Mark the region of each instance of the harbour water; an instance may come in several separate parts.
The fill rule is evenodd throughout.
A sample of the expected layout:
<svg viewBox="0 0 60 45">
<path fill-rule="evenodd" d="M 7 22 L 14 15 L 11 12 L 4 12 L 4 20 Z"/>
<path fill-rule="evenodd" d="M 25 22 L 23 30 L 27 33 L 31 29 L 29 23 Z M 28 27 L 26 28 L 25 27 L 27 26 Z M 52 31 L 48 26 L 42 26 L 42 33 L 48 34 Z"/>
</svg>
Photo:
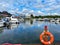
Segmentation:
<svg viewBox="0 0 60 45">
<path fill-rule="evenodd" d="M 10 43 L 15 44 L 13 43 L 17 44 L 15 43 L 26 44 L 34 44 L 38 43 L 39 45 L 40 41 L 39 38 L 40 34 L 44 31 L 44 26 L 47 25 L 48 26 L 48 30 L 54 35 L 54 40 L 55 38 L 54 43 L 59 42 L 60 42 L 60 23 L 53 22 L 43 21 L 36 21 L 35 19 L 33 20 L 27 20 L 23 22 L 22 22 L 19 24 L 12 24 L 8 27 L 1 27 L 0 30 L 0 44 L 5 43 Z"/>
</svg>

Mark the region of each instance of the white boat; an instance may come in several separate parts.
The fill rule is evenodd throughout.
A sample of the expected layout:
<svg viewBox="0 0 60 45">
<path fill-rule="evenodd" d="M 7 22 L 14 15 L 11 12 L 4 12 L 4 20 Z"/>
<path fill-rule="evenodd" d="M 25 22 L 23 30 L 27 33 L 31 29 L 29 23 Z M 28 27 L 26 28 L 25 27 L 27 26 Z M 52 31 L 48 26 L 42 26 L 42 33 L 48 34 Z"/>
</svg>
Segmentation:
<svg viewBox="0 0 60 45">
<path fill-rule="evenodd" d="M 50 19 L 48 18 L 44 18 L 44 21 L 50 21 Z"/>
<path fill-rule="evenodd" d="M 21 18 L 17 20 L 19 20 L 19 22 L 24 22 L 24 20 L 25 19 Z"/>
<path fill-rule="evenodd" d="M 55 23 L 58 23 L 59 25 L 60 21 L 59 19 L 55 21 L 57 22 Z"/>
<path fill-rule="evenodd" d="M 11 16 L 10 19 L 10 21 L 8 22 L 13 23 L 19 23 L 18 19 Z"/>
<path fill-rule="evenodd" d="M 9 26 L 10 22 L 9 23 L 10 19 L 9 17 L 5 17 L 5 18 L 0 19 L 3 21 L 4 26 Z"/>
<path fill-rule="evenodd" d="M 0 21 L 0 27 L 3 27 L 4 25 L 4 23 L 1 19 Z"/>
<path fill-rule="evenodd" d="M 44 21 L 44 19 L 40 18 L 38 19 L 35 20 L 37 21 Z"/>
<path fill-rule="evenodd" d="M 52 22 L 55 22 L 55 20 L 53 19 L 49 20 Z"/>
</svg>

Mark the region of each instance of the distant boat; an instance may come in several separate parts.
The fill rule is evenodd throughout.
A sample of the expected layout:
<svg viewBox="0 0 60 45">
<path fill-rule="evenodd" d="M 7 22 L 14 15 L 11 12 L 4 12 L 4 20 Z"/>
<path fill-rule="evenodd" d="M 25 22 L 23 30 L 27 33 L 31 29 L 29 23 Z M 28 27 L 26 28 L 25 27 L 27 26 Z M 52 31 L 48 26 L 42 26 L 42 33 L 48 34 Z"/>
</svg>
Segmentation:
<svg viewBox="0 0 60 45">
<path fill-rule="evenodd" d="M 44 21 L 44 19 L 38 18 L 40 19 L 36 19 L 36 21 Z"/>
<path fill-rule="evenodd" d="M 44 18 L 44 21 L 50 21 L 50 19 L 48 18 Z"/>
<path fill-rule="evenodd" d="M 58 23 L 59 25 L 60 21 L 59 19 L 55 21 L 57 22 L 55 23 Z"/>
<path fill-rule="evenodd" d="M 51 22 L 55 22 L 55 20 L 53 19 L 51 19 Z"/>
<path fill-rule="evenodd" d="M 21 18 L 17 20 L 19 20 L 19 22 L 24 22 L 24 20 L 25 19 Z"/>
</svg>

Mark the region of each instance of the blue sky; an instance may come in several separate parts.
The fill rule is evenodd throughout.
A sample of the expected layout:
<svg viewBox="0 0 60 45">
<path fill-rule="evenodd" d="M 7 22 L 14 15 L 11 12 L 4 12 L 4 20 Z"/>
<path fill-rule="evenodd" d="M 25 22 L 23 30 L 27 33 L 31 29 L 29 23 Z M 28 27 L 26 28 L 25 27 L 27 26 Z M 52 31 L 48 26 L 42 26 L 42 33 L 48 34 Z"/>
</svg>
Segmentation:
<svg viewBox="0 0 60 45">
<path fill-rule="evenodd" d="M 0 11 L 7 11 L 11 13 L 16 13 L 14 12 L 23 13 L 32 13 L 37 14 L 37 13 L 42 15 L 42 14 L 46 15 L 47 14 L 60 14 L 60 0 L 0 0 Z"/>
</svg>

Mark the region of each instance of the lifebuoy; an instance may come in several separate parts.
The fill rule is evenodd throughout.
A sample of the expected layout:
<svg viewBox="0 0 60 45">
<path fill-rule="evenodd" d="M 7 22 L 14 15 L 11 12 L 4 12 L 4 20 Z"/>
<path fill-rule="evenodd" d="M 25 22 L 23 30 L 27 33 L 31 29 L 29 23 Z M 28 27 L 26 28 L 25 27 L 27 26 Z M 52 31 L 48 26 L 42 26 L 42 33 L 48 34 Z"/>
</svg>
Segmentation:
<svg viewBox="0 0 60 45">
<path fill-rule="evenodd" d="M 40 35 L 40 39 L 43 44 L 47 45 L 53 43 L 54 39 L 54 36 L 49 32 L 45 32 L 44 34 L 44 32 Z M 45 33 L 46 35 L 50 36 L 50 40 L 49 41 L 45 41 L 44 42 L 43 37 Z"/>
</svg>

